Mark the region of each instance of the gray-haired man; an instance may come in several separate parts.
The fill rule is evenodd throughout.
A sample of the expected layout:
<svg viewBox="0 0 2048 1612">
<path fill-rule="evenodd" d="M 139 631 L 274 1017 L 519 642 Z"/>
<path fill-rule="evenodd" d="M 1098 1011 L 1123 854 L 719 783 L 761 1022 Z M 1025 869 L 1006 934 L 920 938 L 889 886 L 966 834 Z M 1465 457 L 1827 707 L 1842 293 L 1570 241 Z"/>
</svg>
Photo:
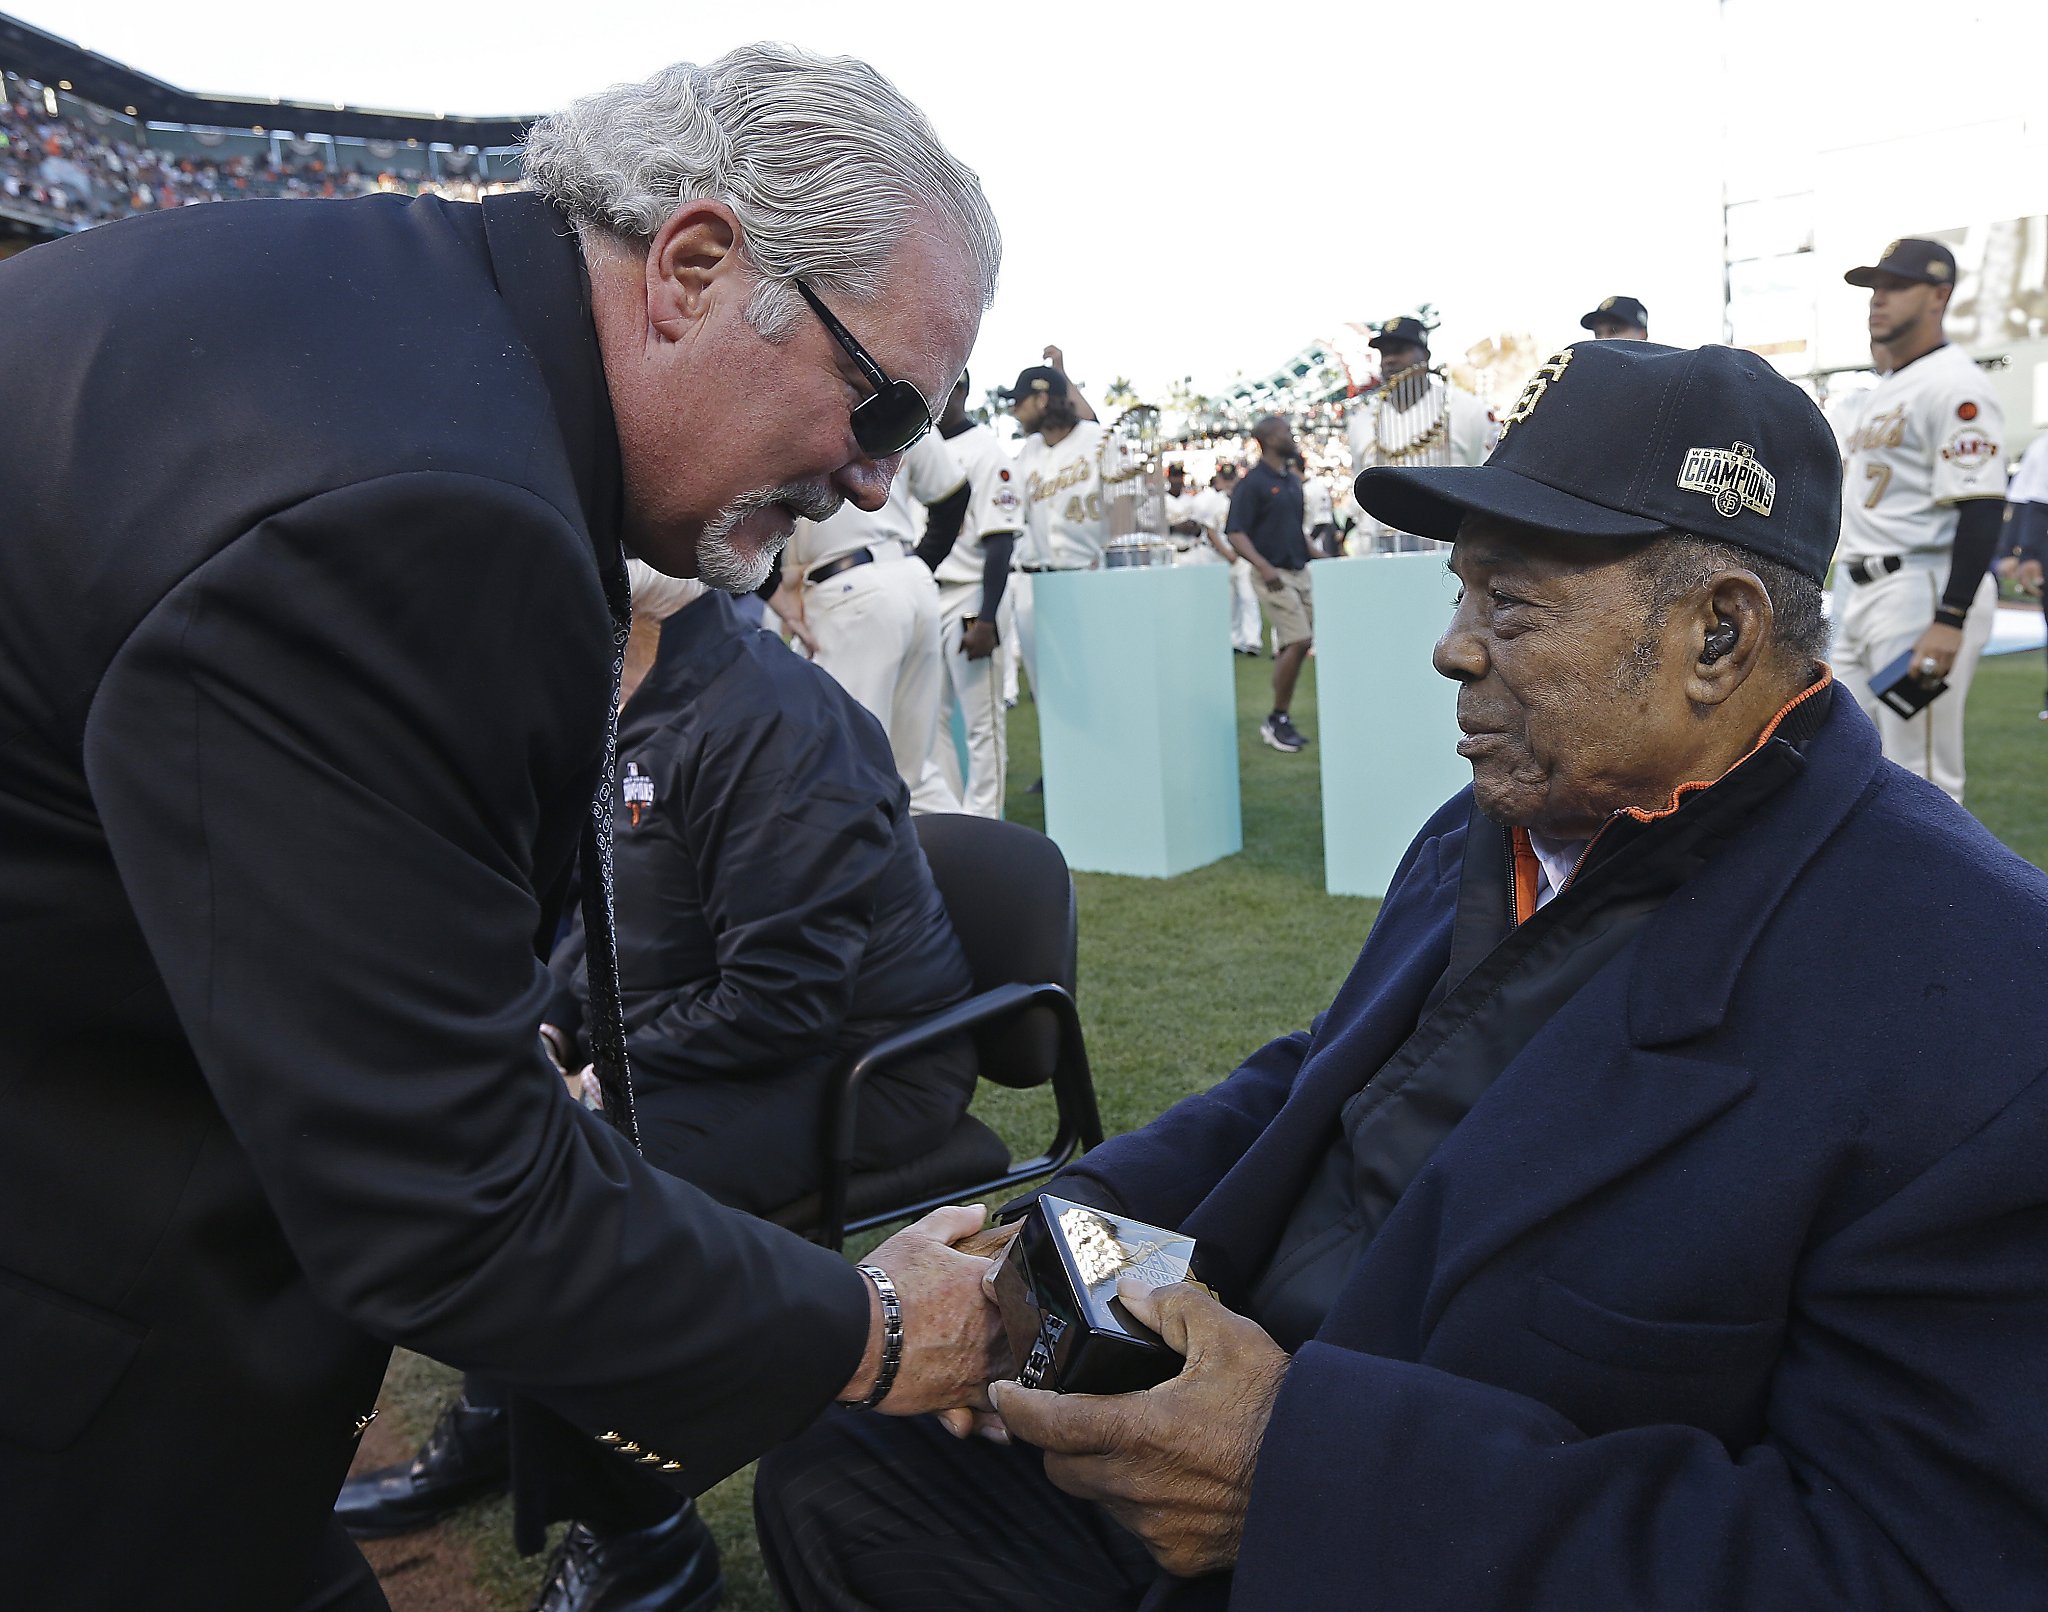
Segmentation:
<svg viewBox="0 0 2048 1612">
<path fill-rule="evenodd" d="M 703 1489 L 840 1397 L 908 1413 L 977 1399 L 996 1339 L 978 1295 L 983 1262 L 946 1246 L 980 1224 L 978 1211 L 941 1211 L 872 1255 L 873 1277 L 644 1166 L 626 1137 L 567 1100 L 538 1039 L 550 940 L 581 844 L 594 956 L 607 953 L 607 727 L 627 546 L 662 570 L 741 589 L 757 581 L 798 515 L 881 505 L 899 459 L 963 368 L 998 269 L 999 234 L 979 187 L 914 108 L 865 64 L 762 45 L 604 92 L 535 127 L 526 196 L 191 208 L 122 222 L 0 264 L 0 409 L 16 426 L 0 475 L 10 528 L 0 552 L 0 1013 L 11 1028 L 0 1054 L 0 1492 L 8 1496 L 0 1581 L 18 1606 L 284 1607 L 318 1581 L 326 1608 L 383 1604 L 328 1512 L 395 1342 L 505 1382 L 687 1490 Z M 599 1057 L 614 1117 L 630 1114 L 621 1060 Z M 600 963 L 592 1013 L 618 1024 Z"/>
</svg>

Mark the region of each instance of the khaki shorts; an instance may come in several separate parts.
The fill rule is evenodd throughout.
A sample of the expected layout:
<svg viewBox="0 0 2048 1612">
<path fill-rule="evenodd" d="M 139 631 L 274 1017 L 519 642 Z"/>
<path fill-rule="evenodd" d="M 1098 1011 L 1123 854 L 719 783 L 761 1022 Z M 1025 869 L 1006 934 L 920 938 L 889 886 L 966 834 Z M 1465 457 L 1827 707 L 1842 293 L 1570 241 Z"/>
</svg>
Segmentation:
<svg viewBox="0 0 2048 1612">
<path fill-rule="evenodd" d="M 1252 578 L 1253 590 L 1265 619 L 1274 632 L 1278 647 L 1284 648 L 1292 644 L 1310 640 L 1313 635 L 1313 604 L 1308 570 L 1277 570 L 1280 587 L 1270 587 L 1261 577 Z"/>
</svg>

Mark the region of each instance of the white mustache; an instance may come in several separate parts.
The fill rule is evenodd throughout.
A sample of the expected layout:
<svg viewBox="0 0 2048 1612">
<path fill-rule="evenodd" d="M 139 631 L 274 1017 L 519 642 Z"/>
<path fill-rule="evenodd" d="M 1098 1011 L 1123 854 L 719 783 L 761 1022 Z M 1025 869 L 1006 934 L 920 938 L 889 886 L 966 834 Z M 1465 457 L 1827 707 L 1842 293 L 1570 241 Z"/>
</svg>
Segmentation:
<svg viewBox="0 0 2048 1612">
<path fill-rule="evenodd" d="M 814 521 L 828 520 L 843 505 L 844 497 L 814 483 L 800 483 L 743 494 L 708 523 L 697 545 L 699 576 L 706 584 L 737 595 L 751 592 L 767 580 L 784 539 L 771 541 L 752 554 L 742 553 L 731 537 L 735 530 L 752 515 L 777 506 Z"/>
</svg>

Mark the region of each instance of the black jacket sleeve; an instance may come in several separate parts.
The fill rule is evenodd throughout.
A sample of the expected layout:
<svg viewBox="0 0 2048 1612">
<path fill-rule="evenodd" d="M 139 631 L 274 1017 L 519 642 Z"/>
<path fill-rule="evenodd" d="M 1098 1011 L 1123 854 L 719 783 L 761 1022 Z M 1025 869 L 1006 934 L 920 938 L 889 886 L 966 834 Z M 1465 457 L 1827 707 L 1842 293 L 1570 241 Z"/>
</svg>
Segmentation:
<svg viewBox="0 0 2048 1612">
<path fill-rule="evenodd" d="M 579 909 L 573 915 L 570 926 L 556 946 L 550 959 L 551 991 L 543 1010 L 542 1021 L 562 1031 L 580 1046 L 585 1028 L 587 983 L 586 974 L 586 946 L 581 913 Z"/>
<path fill-rule="evenodd" d="M 637 1002 L 628 1047 L 636 1081 L 740 1078 L 778 1070 L 825 1050 L 848 1016 L 894 842 L 887 806 L 901 786 L 892 770 L 885 778 L 846 740 L 830 707 L 791 700 L 753 720 L 713 727 L 679 765 L 687 774 L 664 783 L 684 819 L 684 835 L 716 950 L 716 974 L 675 988 L 650 1014 Z"/>
<path fill-rule="evenodd" d="M 528 1391 L 587 1429 L 617 1429 L 673 1459 L 677 1483 L 702 1489 L 810 1420 L 854 1372 L 867 1333 L 865 1282 L 841 1260 L 648 1168 L 616 1133 L 567 1099 L 536 1038 L 549 977 L 536 957 L 535 842 L 556 843 L 587 801 L 601 752 L 607 625 L 586 538 L 537 496 L 484 478 L 411 473 L 336 490 L 274 514 L 186 577 L 136 629 L 104 675 L 85 734 L 85 764 L 114 857 L 196 1059 L 308 1278 L 327 1303 L 369 1332 Z"/>
</svg>

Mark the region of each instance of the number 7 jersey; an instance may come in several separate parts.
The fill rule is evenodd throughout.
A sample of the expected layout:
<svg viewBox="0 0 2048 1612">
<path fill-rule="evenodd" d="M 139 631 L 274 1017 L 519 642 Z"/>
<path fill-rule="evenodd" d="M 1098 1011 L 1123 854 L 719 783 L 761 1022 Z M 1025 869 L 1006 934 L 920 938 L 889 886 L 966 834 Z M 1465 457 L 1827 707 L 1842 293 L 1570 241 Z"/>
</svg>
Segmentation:
<svg viewBox="0 0 2048 1612">
<path fill-rule="evenodd" d="M 1017 565 L 1083 570 L 1099 564 L 1106 537 L 1102 460 L 1108 432 L 1099 421 L 1082 420 L 1057 444 L 1049 447 L 1037 433 L 1025 439 L 1014 468 L 1022 490 L 1024 535 L 1016 556 Z"/>
<path fill-rule="evenodd" d="M 2005 497 L 2002 416 L 1983 372 L 1961 349 L 1947 344 L 1886 375 L 1877 386 L 1855 398 L 1834 418 L 1844 460 L 1843 521 L 1838 556 L 1844 560 L 1947 549 L 1953 542 L 1961 500 Z"/>
</svg>

